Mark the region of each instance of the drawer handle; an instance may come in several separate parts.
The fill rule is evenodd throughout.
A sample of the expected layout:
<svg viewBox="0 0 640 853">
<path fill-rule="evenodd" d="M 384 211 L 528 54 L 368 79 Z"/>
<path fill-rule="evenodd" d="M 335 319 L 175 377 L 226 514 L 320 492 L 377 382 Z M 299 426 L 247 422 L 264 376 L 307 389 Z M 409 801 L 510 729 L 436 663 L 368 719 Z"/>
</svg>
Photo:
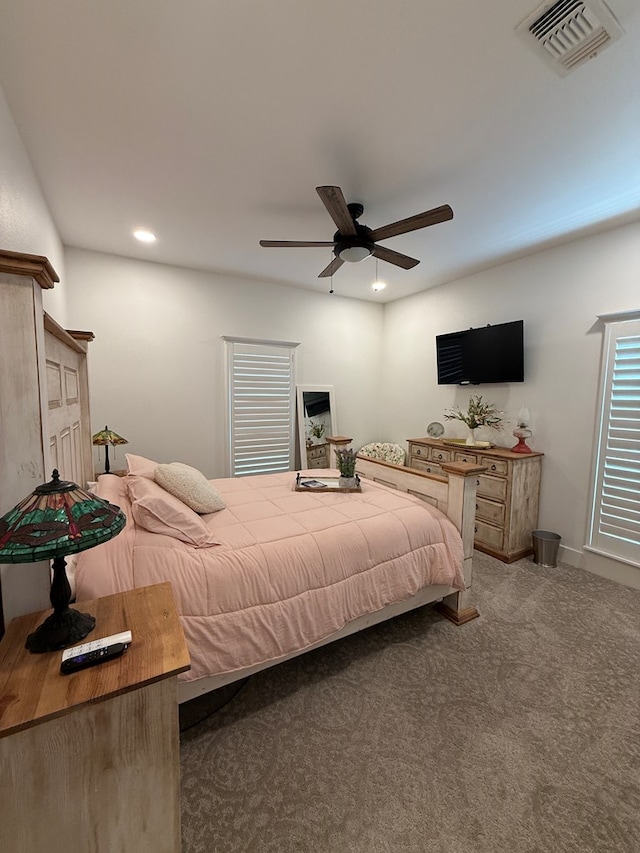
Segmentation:
<svg viewBox="0 0 640 853">
<path fill-rule="evenodd" d="M 478 531 L 478 530 L 477 526 L 474 526 L 474 532 L 477 533 Z"/>
<path fill-rule="evenodd" d="M 480 508 L 479 507 L 477 503 L 476 503 L 475 507 L 476 511 Z"/>
<path fill-rule="evenodd" d="M 443 456 L 441 452 L 439 455 L 438 453 L 436 458 L 438 458 L 440 460 L 444 459 L 443 458 Z"/>
<path fill-rule="evenodd" d="M 480 485 L 480 481 L 478 478 L 476 481 L 476 486 L 479 486 Z"/>
<path fill-rule="evenodd" d="M 416 455 L 421 455 L 422 453 L 421 449 L 417 449 L 416 451 Z"/>
<path fill-rule="evenodd" d="M 491 467 L 492 472 L 493 471 L 497 470 L 495 465 L 494 463 Z"/>
</svg>

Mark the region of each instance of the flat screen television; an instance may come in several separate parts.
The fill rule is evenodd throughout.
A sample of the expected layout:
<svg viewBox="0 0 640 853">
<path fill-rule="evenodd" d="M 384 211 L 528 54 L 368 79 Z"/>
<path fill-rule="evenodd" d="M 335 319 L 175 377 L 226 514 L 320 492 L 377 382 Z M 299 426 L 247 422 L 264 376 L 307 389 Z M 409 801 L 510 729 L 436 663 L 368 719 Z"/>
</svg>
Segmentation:
<svg viewBox="0 0 640 853">
<path fill-rule="evenodd" d="M 455 384 L 486 384 L 524 381 L 524 321 L 520 320 L 511 322 L 469 329 L 436 336 L 437 371 L 438 385 Z"/>
</svg>

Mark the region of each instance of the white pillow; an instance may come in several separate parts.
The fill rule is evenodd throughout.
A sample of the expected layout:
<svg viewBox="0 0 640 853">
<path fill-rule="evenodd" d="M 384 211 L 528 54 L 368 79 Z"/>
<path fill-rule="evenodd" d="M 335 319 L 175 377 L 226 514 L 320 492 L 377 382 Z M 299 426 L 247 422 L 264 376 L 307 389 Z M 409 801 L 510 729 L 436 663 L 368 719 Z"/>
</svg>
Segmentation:
<svg viewBox="0 0 640 853">
<path fill-rule="evenodd" d="M 199 514 L 216 512 L 226 507 L 224 499 L 200 471 L 182 463 L 159 464 L 155 469 L 154 478 L 159 485 L 171 494 L 178 498 L 190 508 Z"/>
</svg>

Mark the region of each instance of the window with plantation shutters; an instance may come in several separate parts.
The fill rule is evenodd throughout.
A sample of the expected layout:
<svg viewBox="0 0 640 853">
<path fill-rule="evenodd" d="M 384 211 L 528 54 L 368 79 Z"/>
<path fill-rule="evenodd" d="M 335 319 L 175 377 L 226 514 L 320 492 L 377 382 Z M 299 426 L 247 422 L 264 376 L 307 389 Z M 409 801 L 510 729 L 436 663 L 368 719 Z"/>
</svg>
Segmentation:
<svg viewBox="0 0 640 853">
<path fill-rule="evenodd" d="M 239 338 L 226 338 L 229 439 L 229 468 L 231 476 L 270 473 L 293 470 L 294 465 L 295 407 L 295 353 L 296 343 L 263 341 Z"/>
<path fill-rule="evenodd" d="M 596 449 L 595 473 L 588 545 L 588 549 L 640 566 L 640 310 L 620 315 L 608 315 L 602 318 L 605 322 L 602 365 L 601 394 L 598 423 L 599 433 Z"/>
</svg>

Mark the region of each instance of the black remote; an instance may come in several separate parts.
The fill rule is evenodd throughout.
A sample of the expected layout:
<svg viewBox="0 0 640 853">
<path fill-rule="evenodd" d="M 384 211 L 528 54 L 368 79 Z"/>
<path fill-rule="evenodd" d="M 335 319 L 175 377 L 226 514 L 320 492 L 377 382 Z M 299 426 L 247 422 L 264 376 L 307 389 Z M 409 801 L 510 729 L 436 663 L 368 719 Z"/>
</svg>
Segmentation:
<svg viewBox="0 0 640 853">
<path fill-rule="evenodd" d="M 69 674 L 82 669 L 93 666 L 121 655 L 128 646 L 121 642 L 76 655 L 61 662 L 60 670 L 62 674 Z"/>
</svg>

